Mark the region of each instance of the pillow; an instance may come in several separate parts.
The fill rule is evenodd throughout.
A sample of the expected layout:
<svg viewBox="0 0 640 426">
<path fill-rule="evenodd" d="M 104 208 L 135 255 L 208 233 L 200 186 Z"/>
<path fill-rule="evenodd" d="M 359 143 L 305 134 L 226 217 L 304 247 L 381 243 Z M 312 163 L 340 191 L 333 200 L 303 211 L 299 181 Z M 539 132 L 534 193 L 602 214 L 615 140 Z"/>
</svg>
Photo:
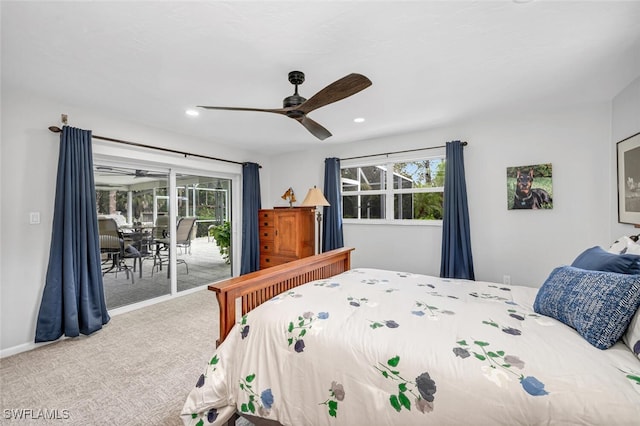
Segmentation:
<svg viewBox="0 0 640 426">
<path fill-rule="evenodd" d="M 624 342 L 639 359 L 640 357 L 640 310 L 638 310 L 634 316 L 629 326 L 627 331 L 623 337 Z"/>
<path fill-rule="evenodd" d="M 596 246 L 586 250 L 577 257 L 570 266 L 582 269 L 598 271 L 612 272 L 624 274 L 640 274 L 640 256 L 631 254 L 615 254 L 607 252 L 602 247 Z"/>
<path fill-rule="evenodd" d="M 640 255 L 640 245 L 633 239 L 627 236 L 621 237 L 612 244 L 607 251 L 610 253 L 619 254 L 631 254 Z"/>
<path fill-rule="evenodd" d="M 628 243 L 625 253 L 628 254 L 640 255 L 640 244 L 639 244 L 635 242 L 631 242 L 629 245 Z"/>
<path fill-rule="evenodd" d="M 630 243 L 634 243 L 629 236 L 623 236 L 618 239 L 611 245 L 607 251 L 614 254 L 621 254 L 626 252 L 627 248 L 627 247 Z"/>
<path fill-rule="evenodd" d="M 125 249 L 125 251 L 133 257 L 135 257 L 140 256 L 140 252 L 137 249 L 137 248 L 131 245 L 128 245 Z"/>
<path fill-rule="evenodd" d="M 607 349 L 619 340 L 625 332 L 632 318 L 640 305 L 640 275 L 632 275 L 598 271 L 591 271 L 568 266 L 555 268 L 538 291 L 533 307 L 537 313 L 555 318 L 573 328 L 592 345 L 600 349 Z"/>
</svg>

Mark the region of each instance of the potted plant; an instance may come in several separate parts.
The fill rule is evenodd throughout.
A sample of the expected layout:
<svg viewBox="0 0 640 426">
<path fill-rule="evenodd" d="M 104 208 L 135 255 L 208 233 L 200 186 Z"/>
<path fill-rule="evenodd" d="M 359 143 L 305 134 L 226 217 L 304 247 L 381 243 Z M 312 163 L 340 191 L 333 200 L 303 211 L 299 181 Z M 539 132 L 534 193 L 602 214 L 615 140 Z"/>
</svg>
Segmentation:
<svg viewBox="0 0 640 426">
<path fill-rule="evenodd" d="M 223 224 L 213 227 L 209 231 L 214 238 L 219 248 L 220 253 L 227 264 L 230 264 L 230 254 L 231 232 L 231 226 L 229 221 L 225 221 Z"/>
</svg>

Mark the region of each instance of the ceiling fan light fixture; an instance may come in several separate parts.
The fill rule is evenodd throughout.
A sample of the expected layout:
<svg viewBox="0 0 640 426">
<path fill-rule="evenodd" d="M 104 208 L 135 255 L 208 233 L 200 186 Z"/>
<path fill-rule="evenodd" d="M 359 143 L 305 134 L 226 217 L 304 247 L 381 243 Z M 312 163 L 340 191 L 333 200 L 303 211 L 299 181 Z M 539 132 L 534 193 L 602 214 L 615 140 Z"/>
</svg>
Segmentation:
<svg viewBox="0 0 640 426">
<path fill-rule="evenodd" d="M 199 111 L 198 111 L 194 109 L 187 109 L 185 112 L 186 115 L 191 116 L 199 116 Z"/>
<path fill-rule="evenodd" d="M 362 123 L 366 121 L 365 118 L 361 117 L 357 117 L 356 119 L 355 117 L 353 121 L 356 123 Z"/>
</svg>

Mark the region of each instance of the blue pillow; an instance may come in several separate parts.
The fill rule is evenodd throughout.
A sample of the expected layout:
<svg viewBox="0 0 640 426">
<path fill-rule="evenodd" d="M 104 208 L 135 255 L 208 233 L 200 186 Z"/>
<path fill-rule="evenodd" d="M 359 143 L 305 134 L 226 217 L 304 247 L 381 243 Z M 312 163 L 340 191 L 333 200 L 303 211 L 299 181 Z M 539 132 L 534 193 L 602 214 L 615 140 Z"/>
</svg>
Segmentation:
<svg viewBox="0 0 640 426">
<path fill-rule="evenodd" d="M 608 252 L 601 247 L 596 246 L 586 250 L 577 257 L 571 265 L 574 267 L 589 270 L 612 272 L 626 274 L 640 274 L 640 256 L 631 254 L 617 254 Z"/>
<path fill-rule="evenodd" d="M 600 349 L 607 349 L 619 340 L 625 332 L 633 316 L 640 305 L 640 275 L 632 275 L 598 271 L 591 271 L 568 266 L 555 268 L 537 293 L 533 308 L 537 313 L 555 318 L 573 328 L 592 345 Z"/>
</svg>

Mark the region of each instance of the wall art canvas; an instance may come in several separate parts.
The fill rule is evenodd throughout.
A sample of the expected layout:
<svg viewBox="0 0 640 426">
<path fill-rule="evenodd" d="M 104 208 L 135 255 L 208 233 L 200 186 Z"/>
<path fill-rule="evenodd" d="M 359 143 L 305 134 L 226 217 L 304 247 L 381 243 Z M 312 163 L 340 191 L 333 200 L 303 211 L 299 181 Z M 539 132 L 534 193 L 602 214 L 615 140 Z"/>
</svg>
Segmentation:
<svg viewBox="0 0 640 426">
<path fill-rule="evenodd" d="M 507 204 L 508 210 L 531 209 L 553 209 L 552 163 L 545 164 L 531 165 L 523 166 L 507 167 Z"/>
<path fill-rule="evenodd" d="M 640 132 L 632 136 L 617 143 L 617 160 L 618 182 L 618 222 L 639 225 L 640 225 Z"/>
</svg>

